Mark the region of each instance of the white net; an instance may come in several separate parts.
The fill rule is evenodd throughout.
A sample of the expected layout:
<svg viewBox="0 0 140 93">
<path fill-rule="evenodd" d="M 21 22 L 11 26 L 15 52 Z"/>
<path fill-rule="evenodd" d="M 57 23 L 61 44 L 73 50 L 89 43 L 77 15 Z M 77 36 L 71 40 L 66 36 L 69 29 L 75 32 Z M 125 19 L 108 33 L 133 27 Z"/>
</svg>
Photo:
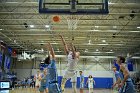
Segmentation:
<svg viewBox="0 0 140 93">
<path fill-rule="evenodd" d="M 77 29 L 77 24 L 79 19 L 78 16 L 74 15 L 71 15 L 67 17 L 68 26 L 68 30 L 73 30 Z"/>
</svg>

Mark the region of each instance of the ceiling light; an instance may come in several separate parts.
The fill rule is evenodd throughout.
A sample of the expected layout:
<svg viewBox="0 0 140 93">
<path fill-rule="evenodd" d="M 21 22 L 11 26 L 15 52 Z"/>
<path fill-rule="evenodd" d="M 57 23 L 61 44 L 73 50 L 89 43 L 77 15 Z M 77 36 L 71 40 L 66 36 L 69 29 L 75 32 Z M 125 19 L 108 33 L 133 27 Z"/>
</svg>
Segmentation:
<svg viewBox="0 0 140 93">
<path fill-rule="evenodd" d="M 100 26 L 95 26 L 95 28 L 98 28 Z"/>
<path fill-rule="evenodd" d="M 113 26 L 113 28 L 117 28 L 117 26 Z"/>
<path fill-rule="evenodd" d="M 112 3 L 108 1 L 108 4 L 110 4 Z"/>
<path fill-rule="evenodd" d="M 14 43 L 16 43 L 16 40 L 14 40 Z"/>
<path fill-rule="evenodd" d="M 41 51 L 44 52 L 44 49 L 42 47 Z"/>
<path fill-rule="evenodd" d="M 3 42 L 1 39 L 0 42 Z"/>
<path fill-rule="evenodd" d="M 102 42 L 106 42 L 106 40 L 102 40 Z"/>
<path fill-rule="evenodd" d="M 19 58 L 18 61 L 21 61 Z"/>
<path fill-rule="evenodd" d="M 50 44 L 59 44 L 55 42 L 53 43 Z"/>
<path fill-rule="evenodd" d="M 101 30 L 94 30 L 96 29 L 92 30 L 92 31 L 97 32 Z"/>
<path fill-rule="evenodd" d="M 99 51 L 97 48 L 96 51 Z"/>
<path fill-rule="evenodd" d="M 112 51 L 114 50 L 109 50 Z"/>
<path fill-rule="evenodd" d="M 85 49 L 85 52 L 88 52 L 88 49 Z"/>
<path fill-rule="evenodd" d="M 108 1 L 108 4 L 115 4 L 113 3 Z"/>
<path fill-rule="evenodd" d="M 139 29 L 140 29 L 140 27 L 136 27 Z"/>
<path fill-rule="evenodd" d="M 4 30 L 2 29 L 0 29 L 0 30 Z"/>
<path fill-rule="evenodd" d="M 91 44 L 91 40 L 89 40 L 88 44 Z"/>
<path fill-rule="evenodd" d="M 34 25 L 30 25 L 31 28 L 34 28 Z"/>
<path fill-rule="evenodd" d="M 41 64 L 44 64 L 44 61 L 41 61 Z"/>
<path fill-rule="evenodd" d="M 45 25 L 46 29 L 47 28 L 51 27 L 49 25 Z"/>
<path fill-rule="evenodd" d="M 61 52 L 60 51 L 58 47 L 57 52 Z"/>
<path fill-rule="evenodd" d="M 91 42 L 91 40 L 88 41 Z"/>
</svg>

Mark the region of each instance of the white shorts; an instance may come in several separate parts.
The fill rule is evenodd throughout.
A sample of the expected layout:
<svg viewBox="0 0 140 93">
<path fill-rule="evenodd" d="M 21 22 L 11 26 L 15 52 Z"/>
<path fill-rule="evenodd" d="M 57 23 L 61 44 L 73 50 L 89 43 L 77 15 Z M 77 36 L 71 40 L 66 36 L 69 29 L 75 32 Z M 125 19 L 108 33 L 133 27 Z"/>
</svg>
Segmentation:
<svg viewBox="0 0 140 93">
<path fill-rule="evenodd" d="M 76 82 L 77 80 L 77 76 L 76 72 L 78 71 L 70 70 L 66 70 L 64 76 L 64 78 L 68 79 L 67 80 L 71 78 L 71 82 Z"/>
<path fill-rule="evenodd" d="M 41 83 L 39 80 L 36 80 L 35 85 L 37 87 L 39 87 Z"/>
<path fill-rule="evenodd" d="M 88 88 L 93 88 L 93 83 L 89 83 L 91 84 L 88 84 Z"/>
<path fill-rule="evenodd" d="M 83 89 L 84 87 L 84 83 L 80 83 L 80 89 Z"/>
</svg>

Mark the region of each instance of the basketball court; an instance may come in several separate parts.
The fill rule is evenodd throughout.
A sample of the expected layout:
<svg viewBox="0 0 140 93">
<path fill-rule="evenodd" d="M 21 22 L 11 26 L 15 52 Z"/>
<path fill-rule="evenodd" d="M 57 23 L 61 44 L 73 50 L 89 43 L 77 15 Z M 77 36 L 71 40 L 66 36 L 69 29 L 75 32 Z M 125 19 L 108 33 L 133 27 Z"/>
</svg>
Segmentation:
<svg viewBox="0 0 140 93">
<path fill-rule="evenodd" d="M 35 90 L 31 89 L 18 89 L 14 90 L 11 90 L 10 93 L 20 93 L 18 92 L 23 93 L 35 93 L 35 92 Z M 107 89 L 96 89 L 95 88 L 94 93 L 116 93 L 118 92 Z M 65 93 L 74 93 L 70 90 L 72 89 L 66 89 Z M 87 91 L 85 88 L 84 93 L 89 93 L 88 90 Z M 79 91 L 76 92 L 79 93 Z M 40 93 L 38 92 L 36 92 L 36 93 Z"/>
<path fill-rule="evenodd" d="M 90 74 L 95 82 L 93 85 L 93 93 L 116 93 L 118 92 L 111 88 L 116 81 L 115 74 L 112 69 L 113 66 L 116 66 L 116 70 L 120 72 L 120 67 L 117 62 L 117 56 L 123 56 L 125 59 L 125 63 L 126 67 L 129 71 L 130 78 L 132 78 L 136 93 L 139 93 L 140 89 L 140 23 L 140 0 L 0 0 L 0 93 L 41 93 L 33 88 L 35 85 L 35 75 L 37 78 L 37 72 L 43 73 L 43 69 L 46 67 L 45 58 L 49 55 L 49 51 L 47 48 L 49 43 L 51 44 L 54 50 L 56 59 L 56 67 L 58 76 L 56 82 L 60 88 L 66 71 L 68 66 L 68 58 L 65 53 L 65 45 L 67 44 L 67 49 L 73 45 L 72 49 L 69 51 L 75 51 L 75 56 L 77 50 L 80 54 L 79 59 L 75 68 L 76 82 L 77 93 L 80 93 L 81 79 L 79 71 L 83 71 L 84 80 L 83 82 L 84 84 L 83 89 L 84 93 L 89 93 L 88 86 L 89 78 Z M 73 93 L 73 84 L 71 79 L 66 81 L 64 93 Z M 63 44 L 62 37 L 66 43 Z M 31 87 L 28 87 L 31 83 Z M 28 88 L 22 88 L 27 86 Z"/>
</svg>

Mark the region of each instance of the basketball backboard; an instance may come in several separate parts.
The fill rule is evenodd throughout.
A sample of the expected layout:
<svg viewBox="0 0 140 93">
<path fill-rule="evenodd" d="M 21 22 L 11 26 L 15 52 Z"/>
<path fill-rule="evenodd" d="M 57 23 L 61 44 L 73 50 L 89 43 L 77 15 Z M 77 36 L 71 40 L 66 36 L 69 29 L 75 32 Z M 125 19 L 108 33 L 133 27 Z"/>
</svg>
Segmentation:
<svg viewBox="0 0 140 93">
<path fill-rule="evenodd" d="M 109 13 L 108 8 L 108 0 L 39 0 L 39 13 L 54 14 L 107 14 Z"/>
</svg>

